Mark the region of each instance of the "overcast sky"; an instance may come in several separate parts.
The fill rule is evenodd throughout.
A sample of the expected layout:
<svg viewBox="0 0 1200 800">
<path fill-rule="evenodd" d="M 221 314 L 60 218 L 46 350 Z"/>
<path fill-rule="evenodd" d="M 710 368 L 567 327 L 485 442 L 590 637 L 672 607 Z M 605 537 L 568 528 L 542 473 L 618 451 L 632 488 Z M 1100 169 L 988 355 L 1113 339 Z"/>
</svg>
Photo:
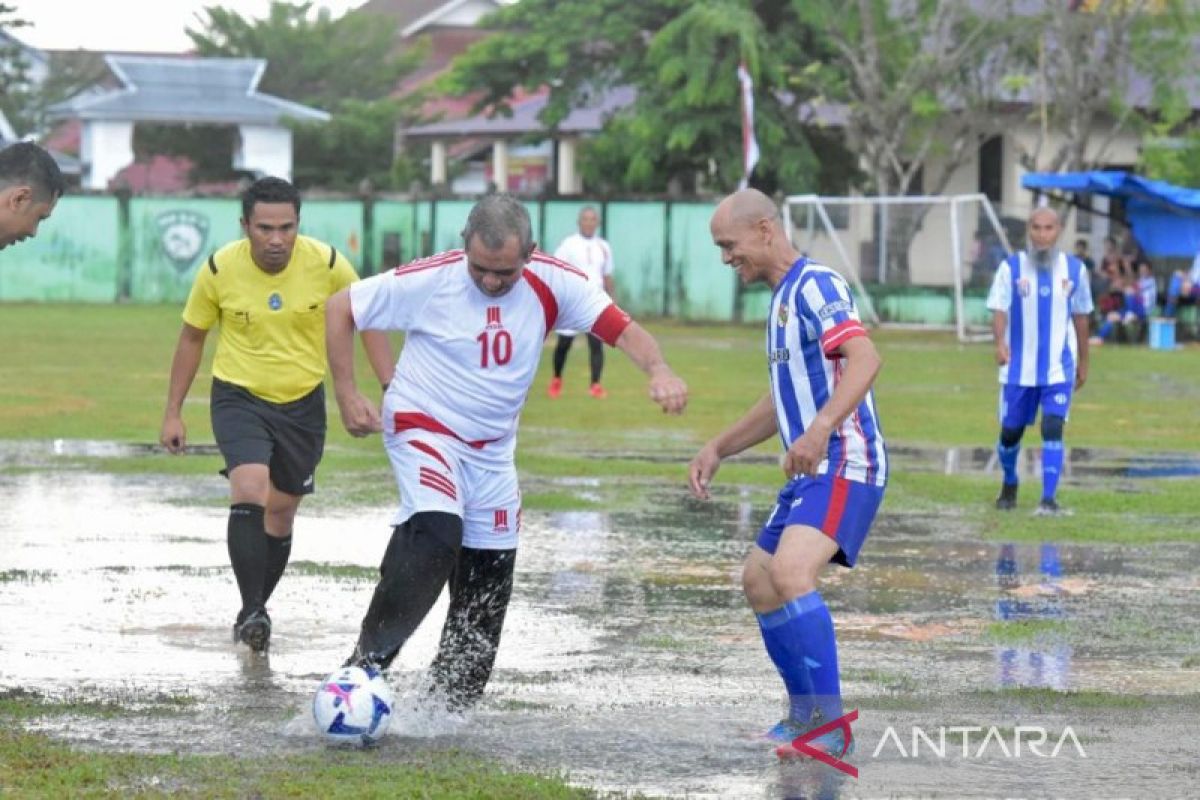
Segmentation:
<svg viewBox="0 0 1200 800">
<path fill-rule="evenodd" d="M 106 0 L 5 0 L 6 4 L 16 6 L 15 16 L 33 23 L 32 27 L 21 28 L 11 32 L 23 41 L 40 49 L 83 49 L 105 51 L 180 52 L 190 49 L 190 41 L 184 32 L 186 27 L 197 27 L 197 14 L 207 6 L 219 5 L 249 17 L 264 17 L 271 0 Z M 366 0 L 315 0 L 313 9 L 327 7 L 336 17 L 349 9 L 363 4 Z"/>
</svg>

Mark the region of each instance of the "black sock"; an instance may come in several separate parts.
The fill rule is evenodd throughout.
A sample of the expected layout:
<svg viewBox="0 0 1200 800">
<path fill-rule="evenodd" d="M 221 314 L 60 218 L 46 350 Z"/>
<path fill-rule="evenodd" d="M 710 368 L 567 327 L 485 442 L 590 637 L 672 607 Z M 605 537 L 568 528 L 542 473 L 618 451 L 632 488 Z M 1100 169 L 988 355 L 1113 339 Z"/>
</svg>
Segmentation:
<svg viewBox="0 0 1200 800">
<path fill-rule="evenodd" d="M 371 655 L 383 669 L 387 667 L 436 602 L 458 559 L 462 537 L 462 521 L 460 517 L 443 512 L 419 512 L 402 525 L 395 527 L 380 568 L 381 576 L 363 621 L 355 657 Z"/>
<path fill-rule="evenodd" d="M 230 508 L 227 538 L 229 554 L 242 600 L 242 610 L 239 616 L 239 621 L 251 612 L 261 608 L 264 602 L 263 590 L 267 556 L 267 544 L 265 540 L 264 507 L 254 503 L 235 503 Z"/>
<path fill-rule="evenodd" d="M 559 335 L 553 355 L 553 362 L 554 376 L 561 378 L 567 356 L 573 341 L 573 337 Z"/>
<path fill-rule="evenodd" d="M 450 603 L 437 654 L 430 671 L 434 690 L 441 694 L 450 708 L 459 710 L 470 707 L 481 698 L 492 671 L 512 590 L 516 550 L 488 550 L 463 547 L 450 580 Z"/>
<path fill-rule="evenodd" d="M 264 533 L 266 541 L 266 564 L 263 589 L 263 604 L 268 601 L 286 568 L 290 555 L 292 540 L 291 534 L 285 537 L 276 537 Z"/>
<path fill-rule="evenodd" d="M 591 377 L 591 381 L 593 384 L 601 382 L 600 381 L 604 363 L 604 356 L 603 343 L 598 337 L 588 334 Z"/>
</svg>

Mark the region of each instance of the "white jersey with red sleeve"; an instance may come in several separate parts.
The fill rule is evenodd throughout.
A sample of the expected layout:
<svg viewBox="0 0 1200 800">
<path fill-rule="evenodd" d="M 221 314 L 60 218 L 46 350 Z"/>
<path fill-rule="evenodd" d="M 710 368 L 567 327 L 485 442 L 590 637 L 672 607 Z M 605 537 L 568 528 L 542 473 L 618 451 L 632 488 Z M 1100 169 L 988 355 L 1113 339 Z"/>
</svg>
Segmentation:
<svg viewBox="0 0 1200 800">
<path fill-rule="evenodd" d="M 519 280 L 501 297 L 486 296 L 471 279 L 464 250 L 453 250 L 420 260 L 355 283 L 350 289 L 351 309 L 358 330 L 405 331 L 405 343 L 383 404 L 384 430 L 392 434 L 415 428 L 437 432 L 457 439 L 472 462 L 501 466 L 512 462 L 519 415 L 536 372 L 546 335 L 559 326 L 592 332 L 611 346 L 631 320 L 599 287 L 593 286 L 579 270 L 538 250 L 533 253 Z"/>
</svg>

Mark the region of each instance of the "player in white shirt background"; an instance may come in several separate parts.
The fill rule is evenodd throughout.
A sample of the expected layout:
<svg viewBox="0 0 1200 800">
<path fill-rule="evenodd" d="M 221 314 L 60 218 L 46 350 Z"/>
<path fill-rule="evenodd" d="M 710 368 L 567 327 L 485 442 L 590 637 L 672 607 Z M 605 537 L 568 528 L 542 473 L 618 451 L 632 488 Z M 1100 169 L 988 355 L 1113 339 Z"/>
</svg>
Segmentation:
<svg viewBox="0 0 1200 800">
<path fill-rule="evenodd" d="M 1062 229 L 1058 213 L 1046 206 L 1034 210 L 1028 220 L 1029 249 L 1012 255 L 999 264 L 986 304 L 992 312 L 1000 385 L 1000 433 L 997 451 L 1004 481 L 995 506 L 1001 510 L 1015 509 L 1018 487 L 1017 465 L 1022 435 L 1041 410 L 1043 495 L 1035 514 L 1054 515 L 1061 512 L 1055 497 L 1063 463 L 1063 429 L 1068 416 L 1072 394 L 1084 385 L 1088 372 L 1088 333 L 1093 304 L 1087 270 L 1079 258 L 1062 252 L 1056 245 Z"/>
<path fill-rule="evenodd" d="M 577 220 L 578 232 L 567 236 L 555 251 L 555 257 L 574 266 L 586 275 L 589 282 L 602 288 L 611 298 L 614 294 L 613 261 L 610 244 L 596 233 L 601 221 L 595 207 L 585 206 L 580 212 Z M 554 375 L 548 388 L 548 396 L 556 399 L 562 395 L 562 375 L 568 355 L 578 331 L 560 328 L 553 356 Z M 590 381 L 589 392 L 593 398 L 603 399 L 608 395 L 601 383 L 604 360 L 603 342 L 594 335 L 588 334 Z"/>
<path fill-rule="evenodd" d="M 370 278 L 335 296 L 327 303 L 327 351 L 342 422 L 352 435 L 362 436 L 381 431 L 399 489 L 400 503 L 375 590 L 351 661 L 387 668 L 450 581 L 450 606 L 432 671 L 433 688 L 451 708 L 466 708 L 480 697 L 492 670 L 511 590 L 522 509 L 514 456 L 518 418 L 536 372 L 545 338 L 558 327 L 587 331 L 624 351 L 649 378 L 649 397 L 670 414 L 683 412 L 688 389 L 664 361 L 656 341 L 575 268 L 535 249 L 527 210 L 510 195 L 488 195 L 471 209 L 463 235 L 465 249 L 445 252 Z M 354 385 L 352 337 L 355 330 L 405 331 L 405 342 L 380 412 Z"/>
</svg>

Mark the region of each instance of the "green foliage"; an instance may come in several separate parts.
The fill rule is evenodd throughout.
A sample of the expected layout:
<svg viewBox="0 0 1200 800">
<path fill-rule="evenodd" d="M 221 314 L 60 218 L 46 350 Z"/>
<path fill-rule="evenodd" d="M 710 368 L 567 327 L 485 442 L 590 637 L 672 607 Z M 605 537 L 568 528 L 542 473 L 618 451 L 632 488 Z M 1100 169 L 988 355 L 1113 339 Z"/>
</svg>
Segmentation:
<svg viewBox="0 0 1200 800">
<path fill-rule="evenodd" d="M 1182 186 L 1196 188 L 1200 187 L 1200 132 L 1192 131 L 1183 136 L 1176 138 L 1153 140 L 1142 148 L 1140 168 L 1148 177 Z"/>
<path fill-rule="evenodd" d="M 610 119 L 600 134 L 584 143 L 579 162 L 587 185 L 606 192 L 660 192 L 673 184 L 685 191 L 727 191 L 742 175 L 740 97 L 736 68 L 744 60 L 755 82 L 755 124 L 762 155 L 753 183 L 763 189 L 843 191 L 845 186 L 818 187 L 818 176 L 835 179 L 843 173 L 821 171 L 822 160 L 853 164 L 840 139 L 821 138 L 822 155 L 818 157 L 811 133 L 800 121 L 800 106 L 813 95 L 811 73 L 804 70 L 820 50 L 819 39 L 797 24 L 796 16 L 785 0 L 714 0 L 702 4 L 679 0 L 654 0 L 632 4 L 617 0 L 581 3 L 552 0 L 525 0 L 494 13 L 485 23 L 498 32 L 461 55 L 439 87 L 450 93 L 478 97 L 477 108 L 506 113 L 514 86 L 534 92 L 548 85 L 551 95 L 540 120 L 551 130 L 575 107 L 618 85 L 637 89 L 637 101 Z"/>
<path fill-rule="evenodd" d="M 21 124 L 24 110 L 33 91 L 29 77 L 29 63 L 20 45 L 14 41 L 0 37 L 0 109 L 19 132 L 25 126 Z M 0 34 L 8 34 L 12 31 L 29 25 L 28 21 L 16 16 L 16 7 L 0 2 Z"/>
<path fill-rule="evenodd" d="M 396 177 L 407 177 L 407 171 L 393 169 L 394 127 L 399 120 L 415 116 L 417 99 L 401 101 L 389 98 L 399 79 L 417 66 L 426 53 L 418 47 L 401 56 L 394 53 L 395 18 L 354 11 L 334 19 L 325 8 L 313 16 L 311 2 L 290 3 L 274 1 L 263 19 L 248 19 L 231 10 L 215 6 L 206 8 L 200 29 L 187 31 L 200 55 L 263 58 L 269 62 L 259 90 L 331 112 L 333 119 L 326 123 L 294 123 L 295 182 L 302 187 L 319 186 L 333 189 L 356 190 L 365 179 L 376 187 L 396 187 Z"/>
</svg>

